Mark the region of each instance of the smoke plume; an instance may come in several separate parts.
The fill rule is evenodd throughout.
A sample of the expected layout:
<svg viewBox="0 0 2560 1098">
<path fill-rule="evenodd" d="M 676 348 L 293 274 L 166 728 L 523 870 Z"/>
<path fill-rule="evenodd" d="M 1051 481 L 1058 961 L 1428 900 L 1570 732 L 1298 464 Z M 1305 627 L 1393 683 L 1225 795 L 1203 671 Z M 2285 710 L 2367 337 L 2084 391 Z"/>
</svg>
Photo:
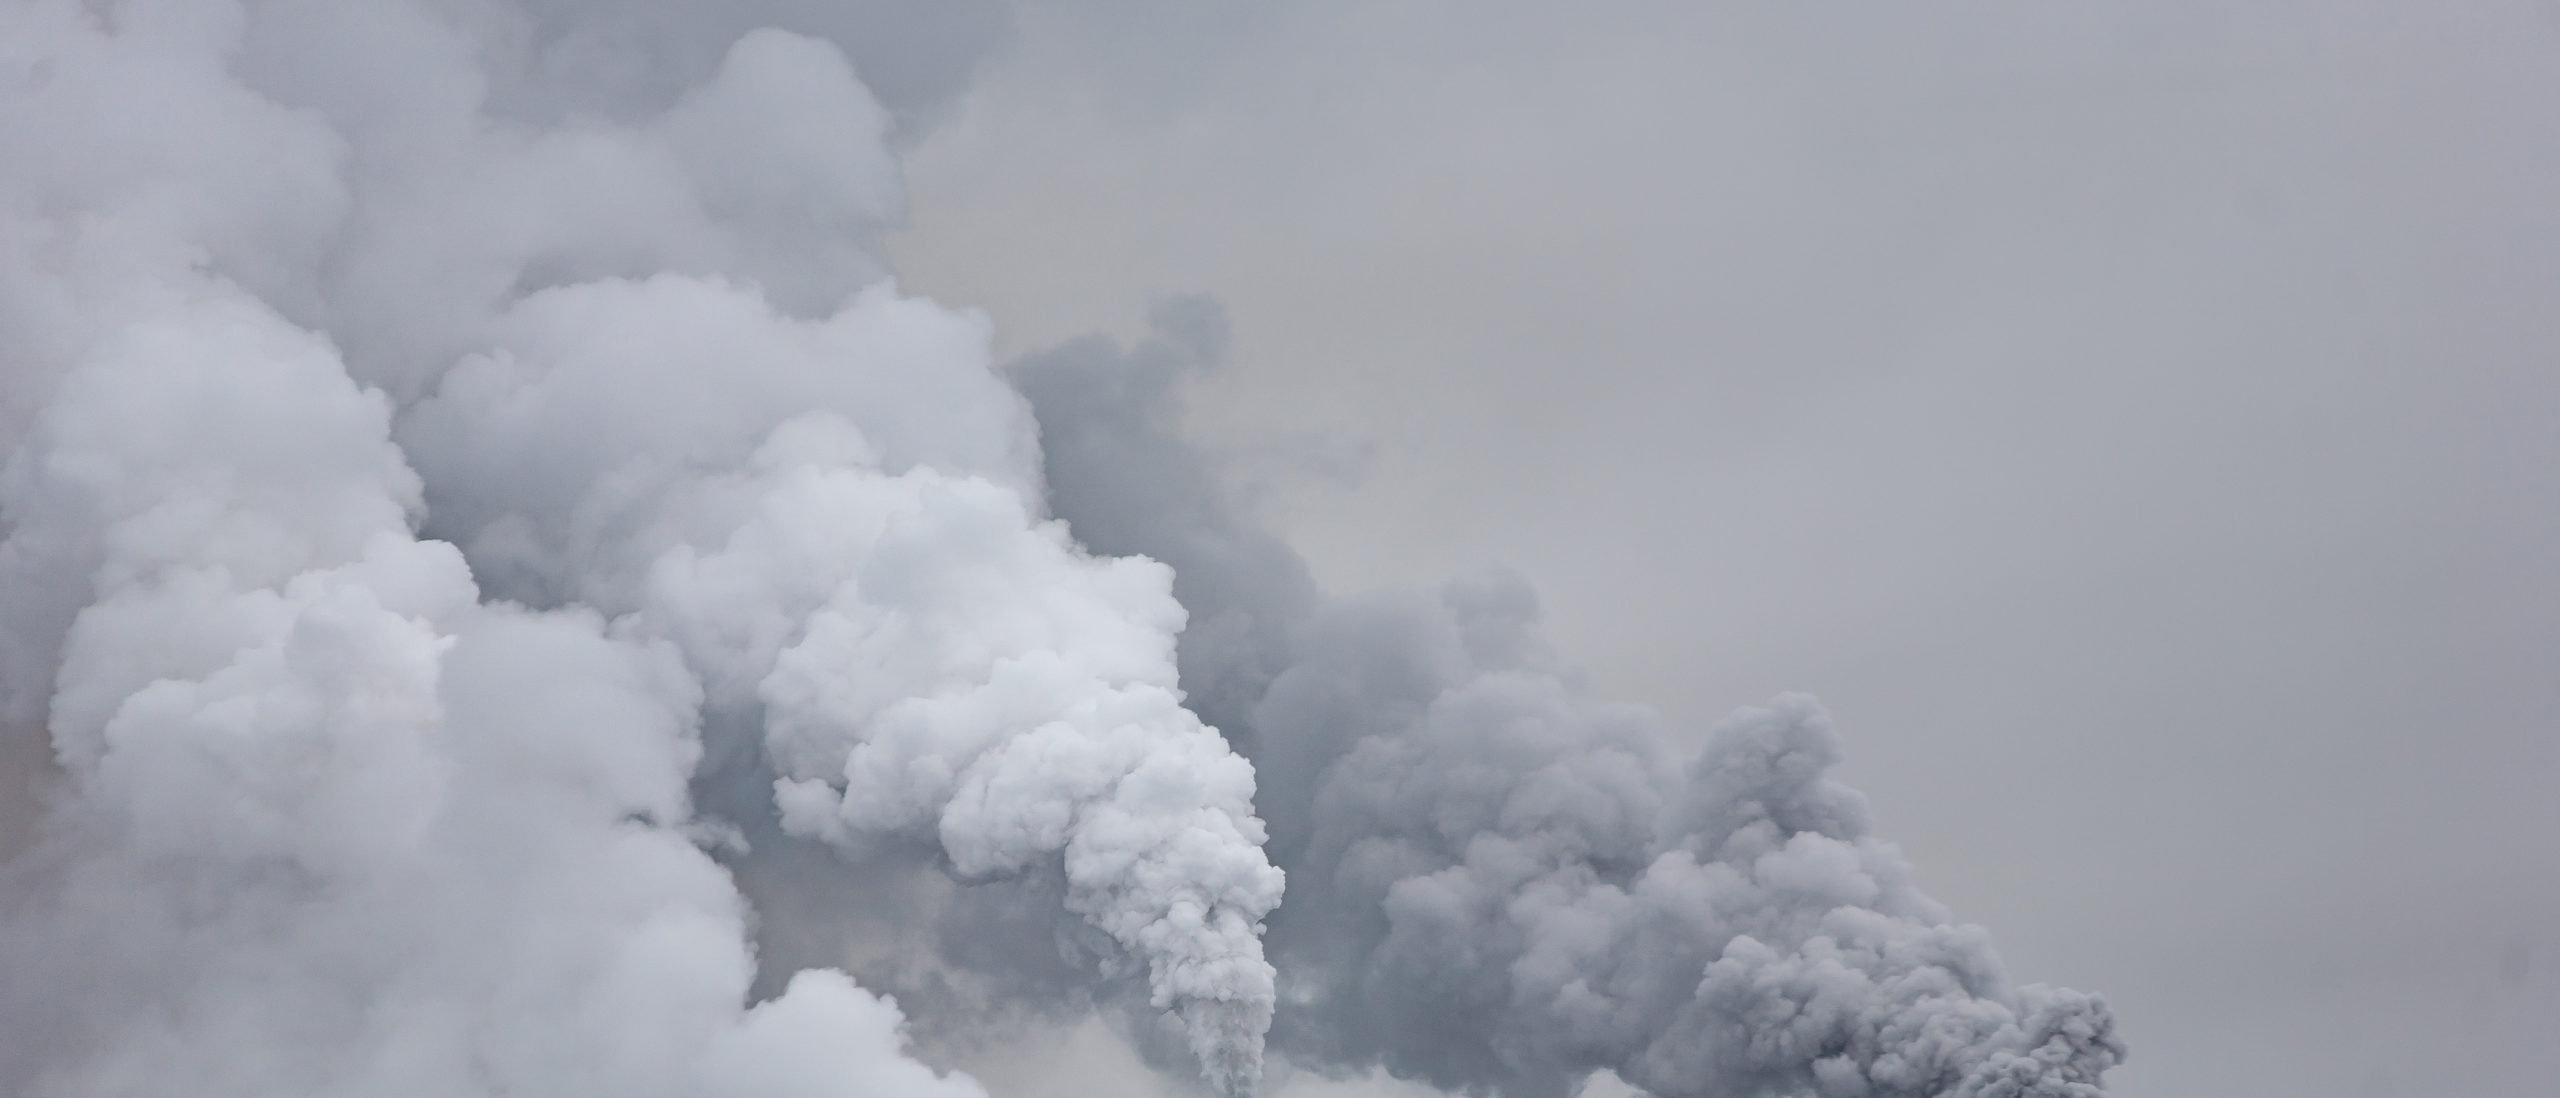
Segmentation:
<svg viewBox="0 0 2560 1098">
<path fill-rule="evenodd" d="M 992 3 L 385 0 L 5 0 L 0 29 L 0 733 L 39 773 L 0 775 L 0 1091 L 40 1098 L 134 1095 L 964 1096 L 983 1091 L 915 1053 L 982 1028 L 988 998 L 1112 1016 L 1180 1042 L 1188 1068 L 1231 1094 L 1256 1087 L 1267 1046 L 1318 1072 L 1376 1068 L 1475 1094 L 1560 1095 L 1603 1068 L 1659 1095 L 2090 1096 L 2121 1051 L 2098 999 L 2008 981 L 1979 931 L 1948 922 L 1828 770 L 1839 740 L 1807 699 L 1737 714 L 1684 764 L 1645 710 L 1594 701 L 1538 642 L 1532 598 L 1512 580 L 1328 601 L 1284 542 L 1240 519 L 1168 421 L 1171 393 L 1225 338 L 1214 307 L 1178 303 L 1134 351 L 1086 340 L 996 371 L 986 318 L 900 293 L 877 247 L 904 214 L 897 145 L 949 107 L 1008 22 Z"/>
<path fill-rule="evenodd" d="M 1842 746 L 1813 700 L 1791 695 L 1720 722 L 1694 757 L 1679 760 L 1649 710 L 1594 700 L 1538 639 L 1534 595 L 1507 576 L 1328 602 L 1317 595 L 1299 558 L 1221 499 L 1207 462 L 1173 431 L 1171 402 L 1183 375 L 1218 360 L 1224 328 L 1213 304 L 1192 299 L 1159 309 L 1155 336 L 1128 350 L 1092 338 L 1029 357 L 1012 370 L 1040 416 L 1055 507 L 1092 547 L 1167 560 L 1196 624 L 1182 642 L 1181 671 L 1198 707 L 1255 761 L 1273 860 L 1289 874 L 1290 894 L 1269 925 L 1282 994 L 1274 1045 L 1294 1061 L 1328 1071 L 1373 1067 L 1470 1093 L 1564 1095 L 1602 1068 L 1656 1095 L 2019 1096 L 2087 1098 L 2124 1051 L 2101 999 L 2064 989 L 2011 985 L 1981 929 L 1958 924 L 1914 887 L 1907 862 L 1873 834 L 1863 798 L 1826 776 Z"/>
</svg>

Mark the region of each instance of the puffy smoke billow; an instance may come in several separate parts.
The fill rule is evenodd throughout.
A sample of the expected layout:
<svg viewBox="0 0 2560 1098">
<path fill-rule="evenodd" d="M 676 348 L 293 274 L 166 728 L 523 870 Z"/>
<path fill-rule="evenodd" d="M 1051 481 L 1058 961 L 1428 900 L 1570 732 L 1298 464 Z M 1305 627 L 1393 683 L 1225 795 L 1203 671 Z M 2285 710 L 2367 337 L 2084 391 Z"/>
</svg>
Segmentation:
<svg viewBox="0 0 2560 1098">
<path fill-rule="evenodd" d="M 802 972 L 755 1006 L 749 914 L 728 871 L 699 847 L 735 830 L 696 816 L 691 785 L 705 755 L 757 751 L 779 781 L 756 802 L 792 833 L 831 843 L 926 842 L 959 878 L 1056 877 L 1060 904 L 1133 963 L 1218 1085 L 1251 1087 L 1275 995 L 1259 936 L 1281 881 L 1261 852 L 1252 769 L 1180 703 L 1173 642 L 1185 619 L 1161 564 L 1090 556 L 1045 514 L 1028 410 L 989 369 L 983 321 L 897 294 L 871 250 L 903 201 L 889 138 L 899 125 L 831 42 L 750 23 L 760 6 L 173 0 L 11 0 L 0 17 L 0 350 L 6 365 L 0 671 L 10 729 L 45 729 L 59 768 L 39 837 L 7 870 L 0 1089 L 13 1094 L 968 1094 L 977 1088 L 905 1057 L 897 1011 L 832 971 Z M 730 37 L 701 68 L 664 47 L 687 28 Z M 818 5 L 774 5 L 774 23 L 865 21 Z M 916 5 L 856 5 L 882 25 L 950 18 Z"/>
<path fill-rule="evenodd" d="M 408 534 L 419 485 L 388 441 L 388 407 L 351 383 L 327 344 L 220 281 L 183 273 L 98 318 L 101 330 L 72 360 L 11 466 L 6 591 L 87 591 L 60 645 L 58 683 L 46 715 L 65 776 L 43 845 L 11 866 L 0 984 L 0 1090 L 33 1096 L 369 1094 L 838 1095 L 860 1086 L 872 1093 L 957 1098 L 982 1092 L 902 1056 L 897 1011 L 834 973 L 806 973 L 782 996 L 741 1011 L 753 969 L 736 894 L 723 872 L 681 835 L 695 691 L 670 651 L 611 638 L 595 615 L 483 605 L 458 552 Z"/>
<path fill-rule="evenodd" d="M 1280 875 L 1263 859 L 1252 768 L 1180 703 L 1172 650 L 1184 617 L 1161 564 L 1089 557 L 1026 501 L 1037 476 L 1019 468 L 1010 397 L 983 369 L 956 375 L 949 364 L 984 361 L 977 323 L 875 289 L 826 321 L 790 321 L 728 286 L 662 279 L 548 290 L 527 299 L 497 326 L 499 351 L 465 360 L 414 414 L 410 439 L 452 529 L 493 574 L 519 576 L 525 589 L 605 609 L 635 633 L 669 642 L 702 677 L 716 727 L 761 724 L 783 830 L 840 844 L 913 831 L 937 838 L 952 870 L 969 879 L 1019 873 L 1062 858 L 1067 906 L 1148 964 L 1155 1006 L 1178 1010 L 1212 1079 L 1240 1086 L 1255 1076 L 1275 990 L 1259 941 L 1261 919 L 1279 901 Z"/>
<path fill-rule="evenodd" d="M 1827 777 L 1841 744 L 1818 705 L 1798 695 L 1733 715 L 1684 764 L 1646 709 L 1595 702 L 1539 643 L 1531 593 L 1505 578 L 1328 603 L 1284 544 L 1240 519 L 1168 422 L 1180 374 L 1218 356 L 1223 333 L 1213 306 L 1187 301 L 1159 312 L 1156 336 L 1127 351 L 1099 339 L 1070 344 L 1016 363 L 1013 373 L 1040 414 L 1055 507 L 1094 548 L 1167 560 L 1195 624 L 1181 646 L 1181 672 L 1201 709 L 1255 760 L 1273 859 L 1290 874 L 1290 896 L 1269 927 L 1283 995 L 1273 1043 L 1288 1058 L 1323 1071 L 1376 1067 L 1475 1094 L 1564 1095 L 1602 1068 L 1660 1097 L 1815 1094 L 1830 1098 L 2088 1098 L 2124 1052 L 2102 1000 L 2078 992 L 2010 983 L 1980 929 L 1957 924 L 1915 888 L 1906 861 L 1874 836 L 1862 797 Z"/>
<path fill-rule="evenodd" d="M 1684 765 L 1645 711 L 1593 701 L 1536 641 L 1532 599 L 1511 581 L 1326 602 L 1286 544 L 1238 519 L 1164 418 L 1168 393 L 1224 337 L 1214 308 L 1175 306 L 1134 353 L 1088 341 L 994 372 L 985 319 L 900 294 L 876 250 L 905 201 L 894 147 L 951 102 L 1006 15 L 977 0 L 0 0 L 0 736 L 0 767 L 40 753 L 39 812 L 0 811 L 0 1093 L 56 1098 L 141 1094 L 925 1098 L 982 1093 L 910 1051 L 971 1030 L 990 995 L 1075 1011 L 1138 1003 L 1144 1049 L 1168 1032 L 1212 1085 L 1250 1091 L 1269 1039 L 1303 1066 L 1387 1071 L 1477 1093 L 1560 1094 L 1603 1068 L 1659 1095 L 2084 1096 L 2122 1052 L 2097 999 L 2008 982 L 1978 931 L 1950 924 L 1827 771 L 1839 744 L 1807 700 L 1737 715 Z"/>
</svg>

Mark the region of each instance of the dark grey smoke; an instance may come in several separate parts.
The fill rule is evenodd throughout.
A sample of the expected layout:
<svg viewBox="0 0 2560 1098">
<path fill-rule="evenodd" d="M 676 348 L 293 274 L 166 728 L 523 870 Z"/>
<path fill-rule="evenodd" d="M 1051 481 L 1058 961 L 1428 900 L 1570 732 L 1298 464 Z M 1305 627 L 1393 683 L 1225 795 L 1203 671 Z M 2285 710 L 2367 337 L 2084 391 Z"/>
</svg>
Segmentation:
<svg viewBox="0 0 2560 1098">
<path fill-rule="evenodd" d="M 1250 711 L 1289 662 L 1287 631 L 1316 608 L 1319 598 L 1313 578 L 1297 553 L 1273 533 L 1239 519 L 1201 456 L 1169 422 L 1173 392 L 1184 375 L 1223 360 L 1228 338 L 1225 312 L 1215 301 L 1197 297 L 1172 299 L 1150 311 L 1154 337 L 1125 352 L 1105 337 L 1092 336 L 1027 358 L 1011 367 L 1011 376 L 1038 416 L 1051 505 L 1095 553 L 1150 556 L 1175 568 L 1174 591 L 1191 616 L 1178 649 L 1182 681 L 1193 709 L 1234 738 L 1248 730 Z"/>
<path fill-rule="evenodd" d="M 1651 711 L 1594 699 L 1539 640 L 1534 594 L 1506 576 L 1328 602 L 1317 595 L 1301 560 L 1224 498 L 1208 460 L 1179 435 L 1173 406 L 1184 373 L 1216 364 L 1223 331 L 1213 304 L 1192 300 L 1157 311 L 1154 336 L 1127 350 L 1095 337 L 1029 356 L 1010 369 L 1040 419 L 1052 503 L 1083 541 L 1105 552 L 1150 554 L 1176 567 L 1175 592 L 1194 616 L 1178 657 L 1194 705 L 1256 763 L 1270 855 L 1291 883 L 1266 939 L 1282 988 L 1272 1046 L 1301 1065 L 1331 1072 L 1373 1067 L 1469 1093 L 1562 1096 L 1603 1068 L 1663 1098 L 1720 1095 L 2091 1097 L 2125 1050 L 2099 997 L 2010 981 L 1981 929 L 1956 923 L 1917 889 L 1899 851 L 1875 838 L 1863 797 L 1826 776 L 1841 755 L 1839 737 L 1811 698 L 1789 695 L 1721 721 L 1694 759 L 1677 760 Z"/>
</svg>

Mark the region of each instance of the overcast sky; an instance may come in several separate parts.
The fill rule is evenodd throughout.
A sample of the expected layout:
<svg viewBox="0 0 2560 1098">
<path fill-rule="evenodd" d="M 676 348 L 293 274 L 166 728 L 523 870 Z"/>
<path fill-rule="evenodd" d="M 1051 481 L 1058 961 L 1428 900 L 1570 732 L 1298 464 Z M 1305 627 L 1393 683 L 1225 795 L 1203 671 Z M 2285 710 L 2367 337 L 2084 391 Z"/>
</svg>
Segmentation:
<svg viewBox="0 0 2560 1098">
<path fill-rule="evenodd" d="M 1653 703 L 1686 729 L 1786 688 L 1817 692 L 1841 717 L 1858 783 L 1940 900 L 1995 931 L 2017 976 L 2108 993 L 2134 1053 L 2114 1078 L 2120 1096 L 2549 1095 L 2560 1052 L 2560 596 L 2560 4 L 1970 2 L 1931 5 L 1083 2 L 1034 6 L 908 161 L 916 222 L 893 246 L 910 288 L 988 310 L 1015 352 L 1098 328 L 1128 333 L 1163 295 L 1214 295 L 1234 320 L 1234 365 L 1191 391 L 1190 428 L 1339 591 L 1511 566 L 1539 587 L 1559 646 L 1612 692 Z"/>
</svg>

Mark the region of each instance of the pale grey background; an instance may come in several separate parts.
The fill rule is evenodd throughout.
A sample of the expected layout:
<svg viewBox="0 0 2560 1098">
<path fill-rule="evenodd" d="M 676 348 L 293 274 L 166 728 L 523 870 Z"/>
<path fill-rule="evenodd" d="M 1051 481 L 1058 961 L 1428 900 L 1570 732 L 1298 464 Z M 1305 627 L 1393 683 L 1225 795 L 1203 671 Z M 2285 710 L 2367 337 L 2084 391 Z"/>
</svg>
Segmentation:
<svg viewBox="0 0 2560 1098">
<path fill-rule="evenodd" d="M 1785 688 L 1820 693 L 1851 736 L 1850 770 L 1941 900 L 1991 928 L 2018 975 L 2108 992 L 2135 1052 L 2116 1078 L 2122 1098 L 2560 1094 L 2560 349 L 2560 6 L 2536 3 L 1525 4 L 1079 1 L 1033 6 L 909 161 L 917 224 L 894 244 L 911 288 L 989 309 L 1014 351 L 1100 327 L 1128 332 L 1159 295 L 1212 293 L 1234 318 L 1236 365 L 1194 389 L 1191 428 L 1340 591 L 1508 563 L 1540 586 L 1559 645 L 1613 692 L 1654 702 L 1686 728 Z M 979 1065 L 1000 1094 L 1066 1093 L 1137 1069 L 1091 1033 L 1069 1060 Z"/>
</svg>

